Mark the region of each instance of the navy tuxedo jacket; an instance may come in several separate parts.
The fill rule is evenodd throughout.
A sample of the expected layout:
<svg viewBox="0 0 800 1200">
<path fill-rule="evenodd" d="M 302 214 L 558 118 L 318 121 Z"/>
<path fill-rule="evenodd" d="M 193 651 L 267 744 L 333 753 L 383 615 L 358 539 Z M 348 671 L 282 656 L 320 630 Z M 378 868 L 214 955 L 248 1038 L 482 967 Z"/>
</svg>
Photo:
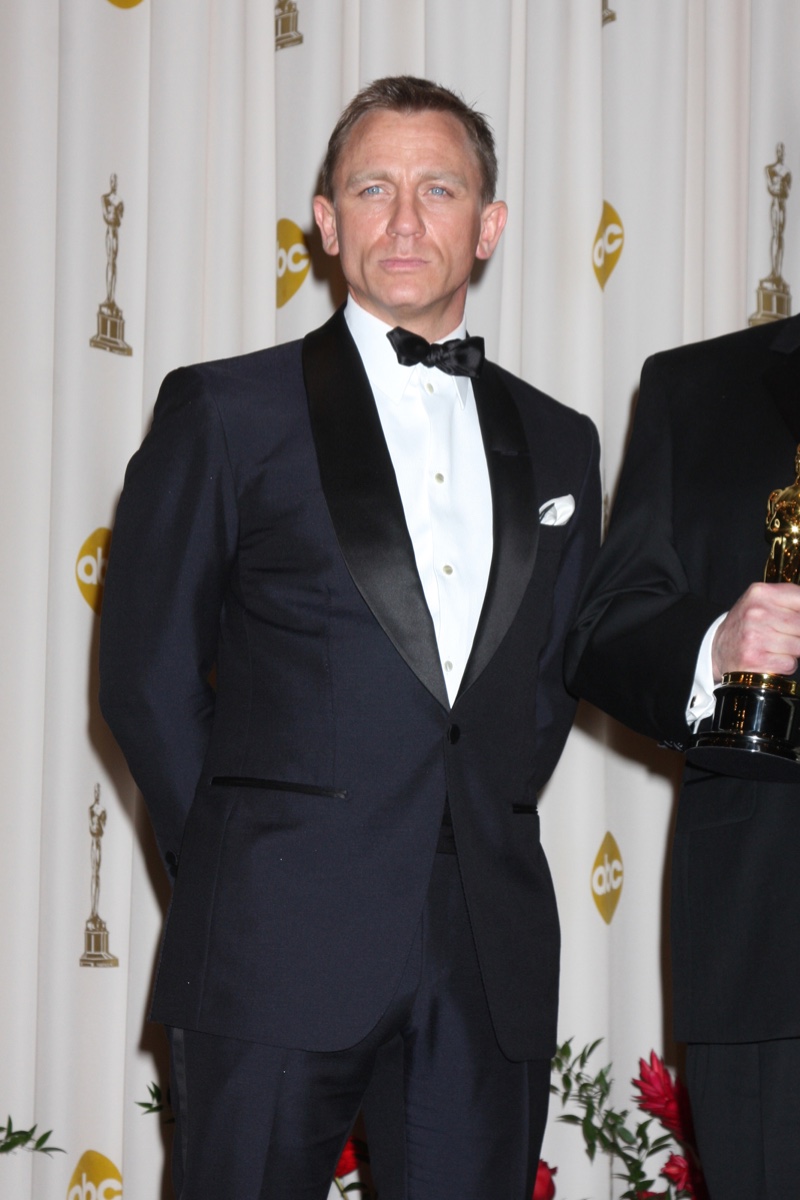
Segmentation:
<svg viewBox="0 0 800 1200">
<path fill-rule="evenodd" d="M 750 584 L 762 579 L 769 548 L 764 532 L 769 492 L 793 482 L 795 451 L 800 438 L 800 317 L 655 355 L 644 366 L 634 426 L 607 538 L 587 585 L 580 620 L 567 648 L 568 673 L 576 690 L 632 728 L 678 748 L 686 747 L 690 735 L 685 716 L 702 638 L 714 619 L 729 609 Z M 741 1042 L 800 1036 L 800 902 L 796 863 L 800 834 L 800 785 L 790 785 L 723 777 L 687 767 L 677 814 L 672 870 L 672 936 L 675 1037 L 684 1042 Z"/>
<path fill-rule="evenodd" d="M 397 985 L 422 909 L 447 796 L 489 1007 L 501 1046 L 510 1058 L 548 1057 L 554 1050 L 559 948 L 558 920 L 549 871 L 539 841 L 537 797 L 560 755 L 575 708 L 562 680 L 563 643 L 599 533 L 598 445 L 592 423 L 489 363 L 474 385 L 493 498 L 494 550 L 486 599 L 459 695 L 451 709 L 391 462 L 364 369 L 341 312 L 302 342 L 173 372 L 162 385 L 151 430 L 127 470 L 105 588 L 101 643 L 101 704 L 146 801 L 162 853 L 176 876 L 152 1012 L 168 1024 L 305 1049 L 332 1050 L 354 1044 L 375 1025 Z M 569 492 L 577 499 L 575 515 L 562 527 L 539 526 L 539 505 Z"/>
</svg>

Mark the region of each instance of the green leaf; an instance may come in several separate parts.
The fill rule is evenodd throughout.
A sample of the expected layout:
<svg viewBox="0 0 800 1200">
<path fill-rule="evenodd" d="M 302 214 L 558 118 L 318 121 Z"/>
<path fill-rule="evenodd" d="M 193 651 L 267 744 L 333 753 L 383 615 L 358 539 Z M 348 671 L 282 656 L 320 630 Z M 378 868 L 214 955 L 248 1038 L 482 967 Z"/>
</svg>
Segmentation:
<svg viewBox="0 0 800 1200">
<path fill-rule="evenodd" d="M 30 1139 L 31 1136 L 29 1131 L 22 1130 L 12 1134 L 10 1137 L 7 1136 L 3 1145 L 0 1149 L 0 1151 L 7 1153 L 12 1152 L 18 1148 L 25 1146 Z"/>
<path fill-rule="evenodd" d="M 595 1129 L 590 1117 L 586 1116 L 582 1122 L 582 1129 L 584 1138 L 587 1144 L 594 1144 L 596 1137 Z"/>
</svg>

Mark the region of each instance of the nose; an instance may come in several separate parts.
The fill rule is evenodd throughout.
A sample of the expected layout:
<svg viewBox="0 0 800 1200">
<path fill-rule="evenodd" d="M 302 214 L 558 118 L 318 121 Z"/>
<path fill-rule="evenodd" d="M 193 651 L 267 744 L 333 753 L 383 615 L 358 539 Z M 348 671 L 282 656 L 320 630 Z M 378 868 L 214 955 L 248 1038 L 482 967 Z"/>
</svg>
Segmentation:
<svg viewBox="0 0 800 1200">
<path fill-rule="evenodd" d="M 425 233 L 425 224 L 418 197 L 414 191 L 402 189 L 397 193 L 386 229 L 388 234 L 395 237 L 417 237 Z"/>
</svg>

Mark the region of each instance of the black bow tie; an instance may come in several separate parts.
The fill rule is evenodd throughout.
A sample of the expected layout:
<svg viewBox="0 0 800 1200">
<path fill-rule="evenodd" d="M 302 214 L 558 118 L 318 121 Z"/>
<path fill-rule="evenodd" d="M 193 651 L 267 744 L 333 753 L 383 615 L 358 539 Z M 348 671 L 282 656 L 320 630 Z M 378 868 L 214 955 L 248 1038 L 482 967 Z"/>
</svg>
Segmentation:
<svg viewBox="0 0 800 1200">
<path fill-rule="evenodd" d="M 476 377 L 480 374 L 484 359 L 484 339 L 480 337 L 468 337 L 431 344 L 422 337 L 397 326 L 386 334 L 395 351 L 401 365 L 413 366 L 421 363 L 429 367 L 435 367 L 447 374 Z"/>
</svg>

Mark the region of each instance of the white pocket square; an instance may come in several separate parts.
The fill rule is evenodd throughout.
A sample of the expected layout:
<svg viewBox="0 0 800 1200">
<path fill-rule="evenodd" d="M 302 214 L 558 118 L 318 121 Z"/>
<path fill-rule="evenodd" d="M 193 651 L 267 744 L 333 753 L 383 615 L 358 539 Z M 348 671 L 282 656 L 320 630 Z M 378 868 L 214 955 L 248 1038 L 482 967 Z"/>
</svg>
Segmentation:
<svg viewBox="0 0 800 1200">
<path fill-rule="evenodd" d="M 575 509 L 575 503 L 574 498 L 570 493 L 545 502 L 539 509 L 539 520 L 541 525 L 558 526 L 567 524 Z"/>
</svg>

